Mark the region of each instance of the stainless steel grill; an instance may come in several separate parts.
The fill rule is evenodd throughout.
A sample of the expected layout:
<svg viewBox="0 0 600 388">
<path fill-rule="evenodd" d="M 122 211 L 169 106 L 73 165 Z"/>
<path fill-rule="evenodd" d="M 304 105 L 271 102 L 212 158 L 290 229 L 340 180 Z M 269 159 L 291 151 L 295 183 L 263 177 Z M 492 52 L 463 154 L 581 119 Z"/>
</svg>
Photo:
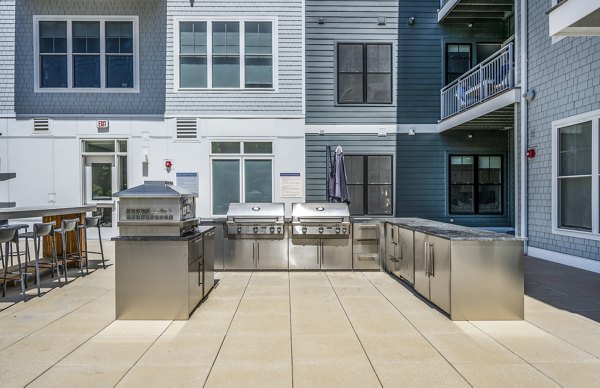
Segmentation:
<svg viewBox="0 0 600 388">
<path fill-rule="evenodd" d="M 258 235 L 284 235 L 284 203 L 230 203 L 227 215 L 227 227 L 228 235 L 237 235 L 243 238 L 245 237 L 254 238 Z"/>
<path fill-rule="evenodd" d="M 115 197 L 119 197 L 119 212 L 118 224 L 120 231 L 120 236 L 181 236 L 194 230 L 199 221 L 195 216 L 196 207 L 194 194 L 176 186 L 171 181 L 145 181 L 143 185 L 138 186 L 114 194 Z"/>
<path fill-rule="evenodd" d="M 351 232 L 348 205 L 343 203 L 298 203 L 293 204 L 292 215 L 292 234 L 296 237 L 300 237 L 304 236 L 309 237 L 334 238 L 348 238 Z"/>
</svg>

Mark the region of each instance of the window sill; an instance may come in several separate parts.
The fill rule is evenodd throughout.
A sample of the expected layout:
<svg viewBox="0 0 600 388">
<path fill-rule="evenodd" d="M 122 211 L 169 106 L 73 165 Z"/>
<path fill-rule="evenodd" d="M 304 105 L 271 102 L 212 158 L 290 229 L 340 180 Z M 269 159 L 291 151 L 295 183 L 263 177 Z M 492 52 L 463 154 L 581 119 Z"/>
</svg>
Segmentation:
<svg viewBox="0 0 600 388">
<path fill-rule="evenodd" d="M 35 88 L 33 93 L 66 93 L 64 94 L 72 93 L 76 94 L 80 93 L 101 94 L 134 94 L 140 92 L 139 88 L 103 88 L 105 89 L 97 88 Z"/>
<path fill-rule="evenodd" d="M 600 234 L 596 234 L 592 232 L 581 231 L 568 229 L 553 228 L 552 231 L 553 234 L 577 238 L 600 241 Z"/>
<path fill-rule="evenodd" d="M 278 91 L 274 88 L 180 88 L 175 90 L 176 93 L 189 93 L 208 92 L 223 93 L 234 92 L 238 92 L 242 93 L 247 92 L 253 92 L 270 93 Z"/>
<path fill-rule="evenodd" d="M 354 103 L 350 104 L 340 103 L 335 103 L 334 106 L 337 107 L 349 107 L 353 108 L 358 107 L 386 107 L 395 108 L 397 104 L 391 103 Z"/>
</svg>

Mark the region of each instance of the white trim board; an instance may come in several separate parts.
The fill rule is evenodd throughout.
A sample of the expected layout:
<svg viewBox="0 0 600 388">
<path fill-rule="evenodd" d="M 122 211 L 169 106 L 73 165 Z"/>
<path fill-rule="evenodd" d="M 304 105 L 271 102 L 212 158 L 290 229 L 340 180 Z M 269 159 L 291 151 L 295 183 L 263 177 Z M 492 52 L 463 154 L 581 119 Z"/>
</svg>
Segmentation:
<svg viewBox="0 0 600 388">
<path fill-rule="evenodd" d="M 597 273 L 600 273 L 600 261 L 596 261 L 591 259 L 587 259 L 575 256 L 552 251 L 529 246 L 527 255 L 533 257 L 569 266 Z"/>
</svg>

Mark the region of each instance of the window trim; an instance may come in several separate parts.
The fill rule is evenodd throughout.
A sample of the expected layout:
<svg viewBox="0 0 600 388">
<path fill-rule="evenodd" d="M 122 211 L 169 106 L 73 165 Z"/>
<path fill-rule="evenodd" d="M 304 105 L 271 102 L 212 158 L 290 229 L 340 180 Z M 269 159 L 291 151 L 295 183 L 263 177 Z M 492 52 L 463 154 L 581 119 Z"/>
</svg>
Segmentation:
<svg viewBox="0 0 600 388">
<path fill-rule="evenodd" d="M 589 112 L 556 120 L 552 122 L 552 146 L 551 150 L 552 168 L 552 212 L 551 216 L 552 228 L 552 234 L 588 239 L 596 240 L 600 241 L 600 109 Z M 592 227 L 592 231 L 586 231 L 559 227 L 559 214 L 558 175 L 559 153 L 559 129 L 568 126 L 582 123 L 592 121 L 592 164 L 591 179 L 592 191 L 591 195 Z"/>
<path fill-rule="evenodd" d="M 33 22 L 34 71 L 34 93 L 140 93 L 139 61 L 139 17 L 134 15 L 33 15 Z M 72 21 L 100 21 L 100 88 L 81 88 L 73 87 L 73 60 L 74 54 L 72 48 Z M 133 80 L 134 84 L 132 88 L 106 88 L 106 58 L 107 54 L 105 51 L 105 23 L 112 21 L 129 21 L 133 23 Z M 65 21 L 67 24 L 67 88 L 41 88 L 40 66 L 39 23 L 41 21 Z"/>
<path fill-rule="evenodd" d="M 271 160 L 271 176 L 272 180 L 271 184 L 272 202 L 274 202 L 276 197 L 276 181 L 274 173 L 276 169 L 275 161 L 276 145 L 275 139 L 222 139 L 212 138 L 207 142 L 212 145 L 212 142 L 240 142 L 241 149 L 239 154 L 225 153 L 221 154 L 212 152 L 212 147 L 209 151 L 210 187 L 210 211 L 211 217 L 223 217 L 227 214 L 213 214 L 214 189 L 213 178 L 213 160 L 238 160 L 240 163 L 240 170 L 239 174 L 240 184 L 240 191 L 239 193 L 240 203 L 245 203 L 245 160 Z M 243 143 L 246 142 L 272 142 L 272 153 L 259 154 L 245 153 Z"/>
<path fill-rule="evenodd" d="M 459 45 L 457 46 L 468 45 L 469 47 L 469 68 L 464 74 L 474 67 L 473 62 L 474 58 L 473 51 L 473 42 L 444 42 L 444 67 L 443 69 L 444 85 L 449 85 L 452 81 L 448 81 L 449 77 L 448 76 L 448 62 L 449 58 L 448 51 L 448 47 L 451 45 Z"/>
<path fill-rule="evenodd" d="M 396 162 L 394 154 L 380 153 L 370 154 L 372 153 L 344 153 L 344 157 L 363 157 L 363 191 L 363 209 L 368 211 L 368 187 L 371 186 L 383 185 L 381 184 L 370 184 L 367 182 L 368 170 L 368 157 L 391 157 L 391 181 L 392 193 L 391 197 L 392 201 L 392 207 L 391 214 L 379 213 L 372 213 L 364 212 L 361 214 L 350 214 L 353 216 L 369 216 L 390 217 L 394 217 L 396 208 L 395 174 Z M 354 186 L 359 184 L 348 184 L 348 186 Z"/>
<path fill-rule="evenodd" d="M 506 154 L 490 153 L 447 153 L 447 181 L 447 193 L 446 197 L 447 205 L 447 215 L 454 217 L 497 217 L 505 215 L 507 202 L 506 194 L 508 182 L 507 179 Z M 474 212 L 472 213 L 453 213 L 451 210 L 451 192 L 452 184 L 451 177 L 452 173 L 451 166 L 451 158 L 454 156 L 462 156 L 460 157 L 470 156 L 474 158 L 474 180 L 473 184 L 474 190 L 473 194 Z M 480 186 L 478 175 L 479 168 L 478 163 L 480 157 L 501 157 L 501 178 L 502 180 L 500 184 L 501 192 L 500 211 L 492 213 L 490 212 L 483 213 L 479 212 L 478 199 L 479 199 L 478 190 L 478 186 Z"/>
<path fill-rule="evenodd" d="M 352 107 L 365 106 L 374 107 L 378 106 L 387 107 L 395 107 L 396 105 L 395 101 L 396 81 L 395 75 L 396 63 L 396 46 L 394 42 L 386 41 L 334 41 L 334 76 L 335 80 L 334 91 L 334 106 L 339 107 Z M 391 88 L 391 101 L 386 103 L 380 102 L 373 103 L 365 102 L 359 103 L 355 102 L 349 103 L 339 103 L 339 46 L 342 44 L 354 44 L 363 46 L 363 76 L 364 74 L 363 85 L 366 86 L 366 77 L 367 73 L 366 62 L 366 45 L 391 45 L 391 70 L 390 74 Z M 365 96 L 367 92 L 365 87 L 363 93 Z"/>
<path fill-rule="evenodd" d="M 213 17 L 177 17 L 173 18 L 173 92 L 178 93 L 203 92 L 211 92 L 220 93 L 236 91 L 243 92 L 273 93 L 279 91 L 279 49 L 278 45 L 279 37 L 279 26 L 277 17 L 267 17 L 263 16 L 251 17 L 252 16 L 244 17 L 223 15 L 222 17 L 217 16 Z M 238 22 L 240 25 L 240 35 L 239 39 L 240 49 L 240 88 L 212 88 L 212 59 L 213 55 L 212 40 L 212 22 Z M 245 84 L 245 22 L 272 22 L 272 78 L 273 84 L 271 88 L 246 88 L 241 86 Z M 207 22 L 207 88 L 184 88 L 180 86 L 180 22 Z"/>
</svg>

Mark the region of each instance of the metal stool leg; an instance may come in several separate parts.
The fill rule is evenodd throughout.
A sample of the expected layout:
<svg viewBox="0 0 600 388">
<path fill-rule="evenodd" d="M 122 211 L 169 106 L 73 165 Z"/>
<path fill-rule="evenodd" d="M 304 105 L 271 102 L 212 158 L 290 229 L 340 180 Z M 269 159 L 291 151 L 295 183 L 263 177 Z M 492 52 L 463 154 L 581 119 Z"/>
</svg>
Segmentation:
<svg viewBox="0 0 600 388">
<path fill-rule="evenodd" d="M 35 261 L 36 283 L 38 291 L 38 297 L 42 296 L 41 295 L 40 281 L 39 260 L 39 252 L 40 238 L 34 235 L 33 239 L 34 245 Z"/>
<path fill-rule="evenodd" d="M 7 273 L 8 269 L 8 256 L 7 258 L 5 254 L 4 256 L 4 251 L 0 243 L 0 258 L 2 259 L 3 269 L 4 269 L 3 276 L 3 289 L 2 296 L 5 297 L 6 295 Z"/>
<path fill-rule="evenodd" d="M 103 269 L 106 269 L 104 253 L 103 251 L 103 247 L 101 233 L 100 223 L 99 222 L 97 227 L 98 229 L 98 235 L 100 247 L 101 255 L 102 259 Z"/>
<path fill-rule="evenodd" d="M 63 270 L 65 278 L 65 283 L 68 283 L 67 266 L 67 252 L 66 247 L 67 249 L 66 241 L 67 237 L 67 233 L 63 233 L 62 235 L 61 233 L 62 238 L 62 242 L 63 254 L 62 259 L 63 257 Z"/>
</svg>

